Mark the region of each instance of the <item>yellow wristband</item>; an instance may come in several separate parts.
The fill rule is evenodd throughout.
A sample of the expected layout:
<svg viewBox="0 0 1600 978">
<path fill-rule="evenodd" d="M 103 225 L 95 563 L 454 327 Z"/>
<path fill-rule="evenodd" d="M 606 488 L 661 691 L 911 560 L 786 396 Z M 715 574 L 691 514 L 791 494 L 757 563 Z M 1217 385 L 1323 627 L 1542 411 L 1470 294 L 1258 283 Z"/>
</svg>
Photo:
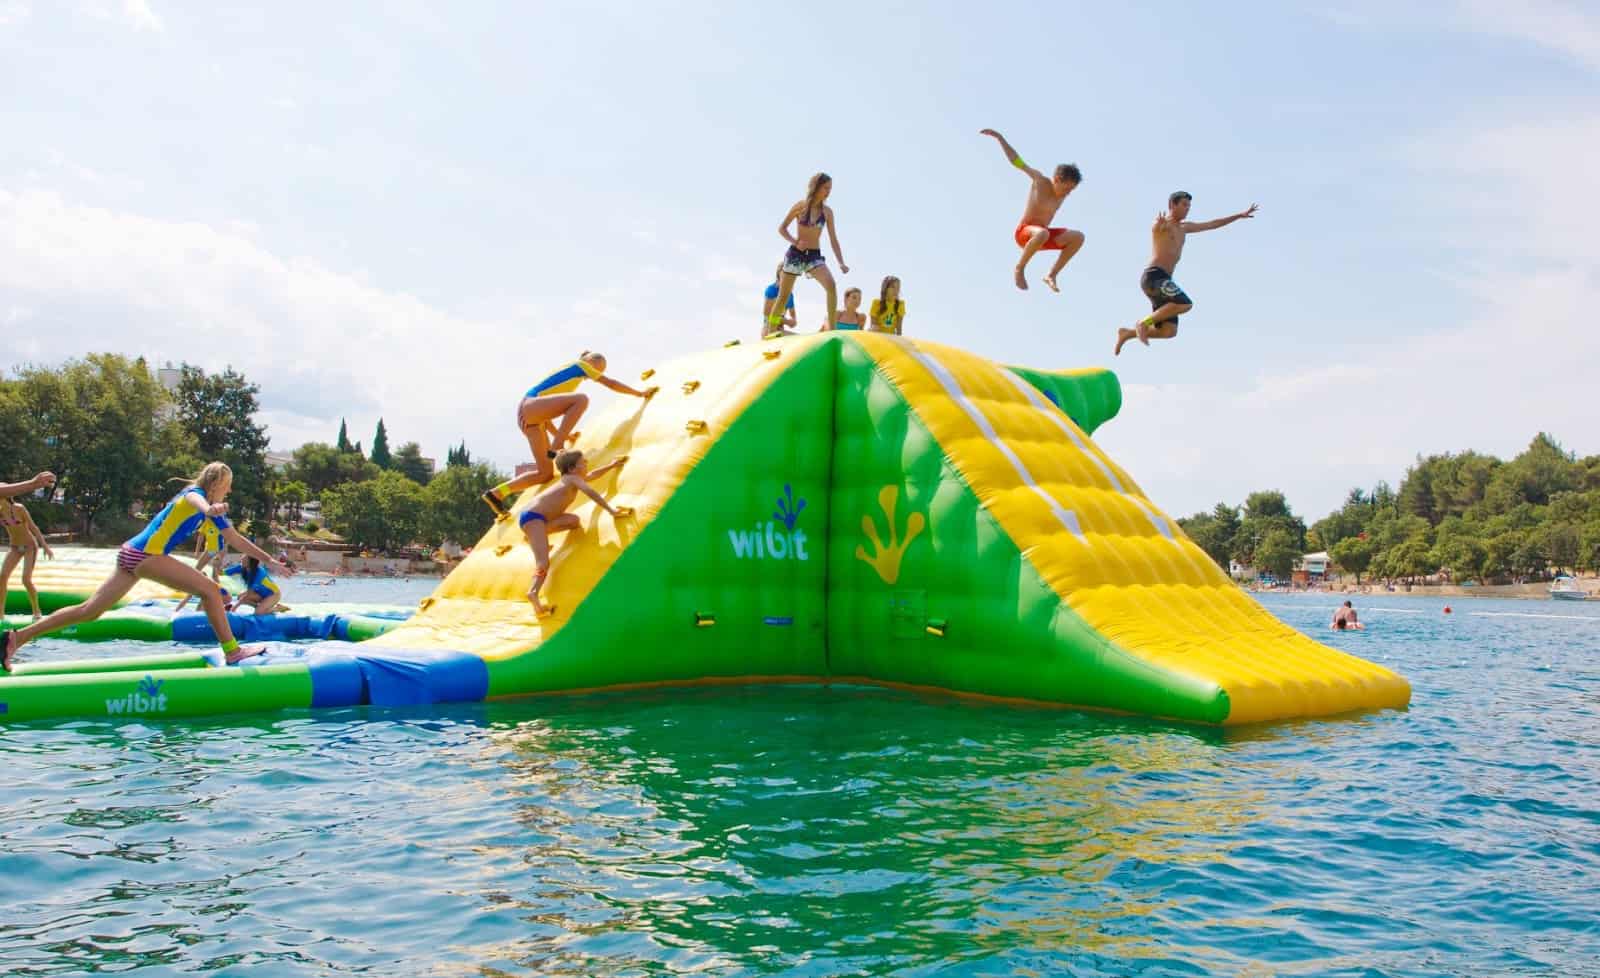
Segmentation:
<svg viewBox="0 0 1600 978">
<path fill-rule="evenodd" d="M 1019 157 L 1013 158 L 1012 162 L 1015 167 L 1019 169 L 1026 169 L 1026 163 Z"/>
</svg>

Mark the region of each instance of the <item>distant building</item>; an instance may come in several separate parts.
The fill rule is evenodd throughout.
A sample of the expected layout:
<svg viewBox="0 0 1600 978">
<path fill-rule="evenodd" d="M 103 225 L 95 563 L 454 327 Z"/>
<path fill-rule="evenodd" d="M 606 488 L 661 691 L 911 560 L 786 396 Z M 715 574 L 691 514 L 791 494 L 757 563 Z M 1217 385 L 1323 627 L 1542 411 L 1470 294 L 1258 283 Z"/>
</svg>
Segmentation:
<svg viewBox="0 0 1600 978">
<path fill-rule="evenodd" d="M 1229 560 L 1229 576 L 1236 580 L 1247 581 L 1256 580 L 1259 576 L 1258 572 L 1251 566 L 1236 560 Z"/>
<path fill-rule="evenodd" d="M 286 453 L 269 451 L 264 454 L 264 461 L 268 468 L 276 472 L 284 472 L 293 462 L 293 455 Z"/>
<path fill-rule="evenodd" d="M 1323 551 L 1303 555 L 1295 562 L 1292 579 L 1296 584 L 1310 584 L 1319 583 L 1326 580 L 1328 571 L 1331 561 L 1328 553 Z"/>
</svg>

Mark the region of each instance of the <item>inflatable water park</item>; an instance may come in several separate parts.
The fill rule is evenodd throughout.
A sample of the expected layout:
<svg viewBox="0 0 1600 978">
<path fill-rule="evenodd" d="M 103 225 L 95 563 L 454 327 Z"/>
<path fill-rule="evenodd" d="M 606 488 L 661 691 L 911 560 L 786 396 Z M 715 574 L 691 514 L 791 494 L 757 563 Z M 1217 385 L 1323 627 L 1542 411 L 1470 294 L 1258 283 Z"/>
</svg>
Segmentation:
<svg viewBox="0 0 1600 978">
<path fill-rule="evenodd" d="M 1107 369 L 1053 371 L 1003 365 L 954 347 L 891 335 L 832 332 L 690 354 L 642 374 L 661 391 L 650 401 L 627 399 L 587 422 L 578 445 L 596 465 L 629 456 L 595 487 L 632 515 L 616 520 L 585 500 L 573 509 L 583 526 L 556 540 L 545 598 L 554 613 L 538 618 L 526 598 L 534 560 L 514 518 L 500 520 L 413 614 L 384 609 L 315 610 L 240 638 L 269 641 L 269 650 L 234 667 L 206 668 L 198 653 L 22 663 L 0 680 L 0 722 L 109 716 L 155 718 L 308 707 L 396 706 L 681 685 L 783 683 L 862 684 L 1229 726 L 1407 706 L 1410 684 L 1386 668 L 1316 642 L 1277 619 L 1232 582 L 1091 438 L 1121 409 L 1121 384 Z M 171 616 L 165 590 L 142 581 L 127 605 L 74 636 L 210 641 L 209 626 Z M 40 565 L 36 577 L 52 604 L 81 600 L 104 579 L 103 568 Z"/>
</svg>

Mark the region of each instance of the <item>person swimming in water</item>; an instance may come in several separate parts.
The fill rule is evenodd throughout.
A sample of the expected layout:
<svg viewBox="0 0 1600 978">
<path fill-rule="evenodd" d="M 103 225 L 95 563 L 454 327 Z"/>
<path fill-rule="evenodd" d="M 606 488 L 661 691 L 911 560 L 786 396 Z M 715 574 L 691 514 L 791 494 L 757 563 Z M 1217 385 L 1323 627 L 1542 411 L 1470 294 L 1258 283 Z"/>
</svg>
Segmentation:
<svg viewBox="0 0 1600 978">
<path fill-rule="evenodd" d="M 1113 355 L 1119 355 L 1127 341 L 1137 338 L 1141 344 L 1148 346 L 1148 340 L 1176 337 L 1179 316 L 1193 309 L 1193 301 L 1173 279 L 1174 270 L 1181 257 L 1188 234 L 1221 228 L 1240 220 L 1253 218 L 1259 207 L 1253 203 L 1245 210 L 1226 217 L 1203 222 L 1188 222 L 1192 195 L 1185 191 L 1177 191 L 1169 196 L 1168 211 L 1158 214 L 1152 227 L 1152 258 L 1140 278 L 1140 288 L 1151 303 L 1153 312 L 1130 328 L 1119 328 Z"/>
<path fill-rule="evenodd" d="M 781 320 L 775 312 L 783 308 L 799 275 L 808 275 L 824 286 L 826 292 L 827 324 L 830 329 L 835 325 L 837 314 L 837 285 L 821 251 L 821 237 L 825 228 L 842 275 L 850 272 L 842 257 L 834 211 L 825 203 L 831 193 L 832 181 L 828 174 L 819 172 L 809 179 L 805 199 L 790 207 L 779 226 L 779 234 L 790 244 L 781 267 L 778 294 L 768 313 L 767 323 L 770 330 L 781 327 Z M 795 232 L 790 234 L 789 225 L 796 224 Z"/>
<path fill-rule="evenodd" d="M 632 513 L 626 508 L 615 508 L 586 480 L 597 479 L 622 466 L 627 460 L 626 454 L 590 472 L 582 451 L 568 450 L 559 454 L 554 462 L 561 477 L 536 497 L 530 507 L 519 516 L 519 524 L 533 552 L 535 560 L 535 573 L 527 596 L 537 616 L 544 617 L 554 612 L 555 608 L 542 604 L 540 592 L 546 581 L 550 564 L 550 535 L 577 529 L 582 525 L 579 516 L 565 512 L 581 491 L 616 520 Z"/>
<path fill-rule="evenodd" d="M 784 335 L 792 335 L 798 322 L 793 293 L 788 296 L 786 305 L 780 318 L 780 326 L 773 327 L 770 321 L 780 290 L 779 281 L 782 275 L 782 263 L 775 270 L 773 282 L 765 289 L 762 316 L 762 340 Z"/>
<path fill-rule="evenodd" d="M 226 498 L 232 487 L 232 470 L 223 462 L 210 462 L 182 488 L 151 521 L 144 530 L 121 545 L 112 574 L 86 602 L 58 610 L 25 628 L 4 633 L 0 669 L 9 671 L 18 649 L 36 637 L 97 618 L 116 605 L 140 580 L 148 580 L 198 596 L 220 645 L 220 652 L 206 656 L 212 665 L 219 666 L 259 652 L 259 648 L 242 648 L 233 635 L 220 589 L 200 572 L 172 555 L 173 551 L 186 544 L 206 521 L 213 521 L 229 545 L 260 560 L 284 574 L 293 573 L 236 531 L 226 518 Z"/>
<path fill-rule="evenodd" d="M 1022 251 L 1015 268 L 1014 282 L 1018 289 L 1028 289 L 1025 272 L 1028 262 L 1041 250 L 1054 250 L 1060 253 L 1052 268 L 1043 278 L 1045 285 L 1054 292 L 1060 292 L 1056 278 L 1082 246 L 1085 239 L 1083 232 L 1049 225 L 1066 199 L 1081 184 L 1082 174 L 1076 164 L 1062 164 L 1056 167 L 1053 176 L 1047 178 L 1043 173 L 1027 165 L 1001 134 L 993 129 L 984 129 L 979 133 L 997 139 L 1006 160 L 1030 178 L 1030 189 L 1022 217 L 1014 233 L 1014 240 Z"/>
<path fill-rule="evenodd" d="M 9 498 L 0 497 L 0 522 L 8 536 L 10 547 L 0 567 L 0 613 L 2 613 L 10 577 L 20 560 L 22 564 L 22 585 L 27 595 L 33 620 L 37 621 L 42 617 L 38 594 L 33 579 L 33 571 L 38 555 L 42 552 L 46 558 L 53 559 L 54 554 L 26 508 Z"/>
<path fill-rule="evenodd" d="M 862 292 L 859 288 L 851 287 L 843 293 L 844 307 L 835 317 L 833 330 L 858 331 L 869 325 L 869 321 L 861 311 Z M 829 327 L 825 320 L 820 331 L 828 331 Z"/>
<path fill-rule="evenodd" d="M 588 407 L 589 397 L 576 389 L 584 380 L 591 380 L 611 390 L 647 400 L 659 391 L 658 386 L 640 390 L 605 376 L 607 359 L 599 353 L 584 351 L 579 358 L 530 388 L 519 404 L 517 415 L 519 428 L 526 438 L 534 459 L 534 469 L 483 492 L 481 498 L 494 512 L 497 519 L 506 517 L 514 495 L 529 487 L 549 481 L 555 475 L 551 460 L 574 433 L 576 424 Z"/>
<path fill-rule="evenodd" d="M 1336 611 L 1330 627 L 1335 630 L 1351 630 L 1364 629 L 1364 625 L 1359 622 L 1357 613 L 1353 606 L 1351 601 L 1347 600 Z"/>
<path fill-rule="evenodd" d="M 906 312 L 906 303 L 900 297 L 900 279 L 893 275 L 884 277 L 880 290 L 880 296 L 874 299 L 870 307 L 870 331 L 901 335 Z"/>
</svg>

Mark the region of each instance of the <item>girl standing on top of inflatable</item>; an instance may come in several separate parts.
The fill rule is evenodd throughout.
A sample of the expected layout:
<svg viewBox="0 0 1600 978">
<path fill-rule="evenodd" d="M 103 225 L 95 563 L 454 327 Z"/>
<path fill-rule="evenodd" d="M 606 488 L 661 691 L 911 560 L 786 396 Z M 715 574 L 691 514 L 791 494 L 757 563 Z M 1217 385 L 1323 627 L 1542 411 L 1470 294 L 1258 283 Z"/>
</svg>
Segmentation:
<svg viewBox="0 0 1600 978">
<path fill-rule="evenodd" d="M 226 517 L 228 507 L 224 501 L 232 488 L 232 470 L 222 462 L 210 462 L 170 501 L 142 532 L 121 545 L 115 571 L 86 602 L 60 610 L 20 630 L 5 632 L 0 668 L 9 671 L 15 653 L 29 641 L 41 635 L 96 618 L 113 607 L 141 578 L 198 596 L 220 643 L 221 653 L 206 656 L 213 666 L 236 661 L 244 655 L 230 628 L 220 589 L 199 571 L 170 555 L 185 543 L 208 521 L 215 525 L 228 545 L 287 575 L 293 573 L 236 531 Z"/>
<path fill-rule="evenodd" d="M 839 264 L 841 274 L 848 274 L 849 269 L 843 260 L 833 210 L 824 203 L 831 192 L 832 181 L 828 174 L 819 172 L 810 178 L 805 199 L 790 207 L 780 225 L 779 234 L 790 244 L 781 267 L 778 292 L 767 318 L 768 334 L 772 334 L 781 328 L 781 317 L 772 314 L 783 309 L 797 278 L 803 274 L 809 275 L 824 286 L 826 294 L 828 328 L 832 330 L 837 318 L 837 294 L 835 280 L 827 267 L 820 247 L 823 230 L 827 230 L 833 252 Z M 797 226 L 793 235 L 788 229 L 792 221 Z"/>
<path fill-rule="evenodd" d="M 33 620 L 38 621 L 42 615 L 32 573 L 39 551 L 53 560 L 53 553 L 26 508 L 6 498 L 0 498 L 0 525 L 4 526 L 9 537 L 10 549 L 0 567 L 0 612 L 3 612 L 9 579 L 19 561 L 23 562 L 22 583 L 30 603 Z"/>
<path fill-rule="evenodd" d="M 589 405 L 588 395 L 576 391 L 584 380 L 592 380 L 611 390 L 645 399 L 652 397 L 660 388 L 652 387 L 642 391 L 605 376 L 606 358 L 599 353 L 584 351 L 578 359 L 560 369 L 529 389 L 519 404 L 517 415 L 518 424 L 528 443 L 534 459 L 534 469 L 491 488 L 479 497 L 495 512 L 497 520 L 509 514 L 509 501 L 522 490 L 548 481 L 555 475 L 551 461 L 568 440 L 576 436 L 574 428 Z"/>
<path fill-rule="evenodd" d="M 900 297 L 900 279 L 893 275 L 884 277 L 880 291 L 880 296 L 874 299 L 870 308 L 871 325 L 870 331 L 901 335 L 906 312 L 906 303 Z"/>
</svg>

